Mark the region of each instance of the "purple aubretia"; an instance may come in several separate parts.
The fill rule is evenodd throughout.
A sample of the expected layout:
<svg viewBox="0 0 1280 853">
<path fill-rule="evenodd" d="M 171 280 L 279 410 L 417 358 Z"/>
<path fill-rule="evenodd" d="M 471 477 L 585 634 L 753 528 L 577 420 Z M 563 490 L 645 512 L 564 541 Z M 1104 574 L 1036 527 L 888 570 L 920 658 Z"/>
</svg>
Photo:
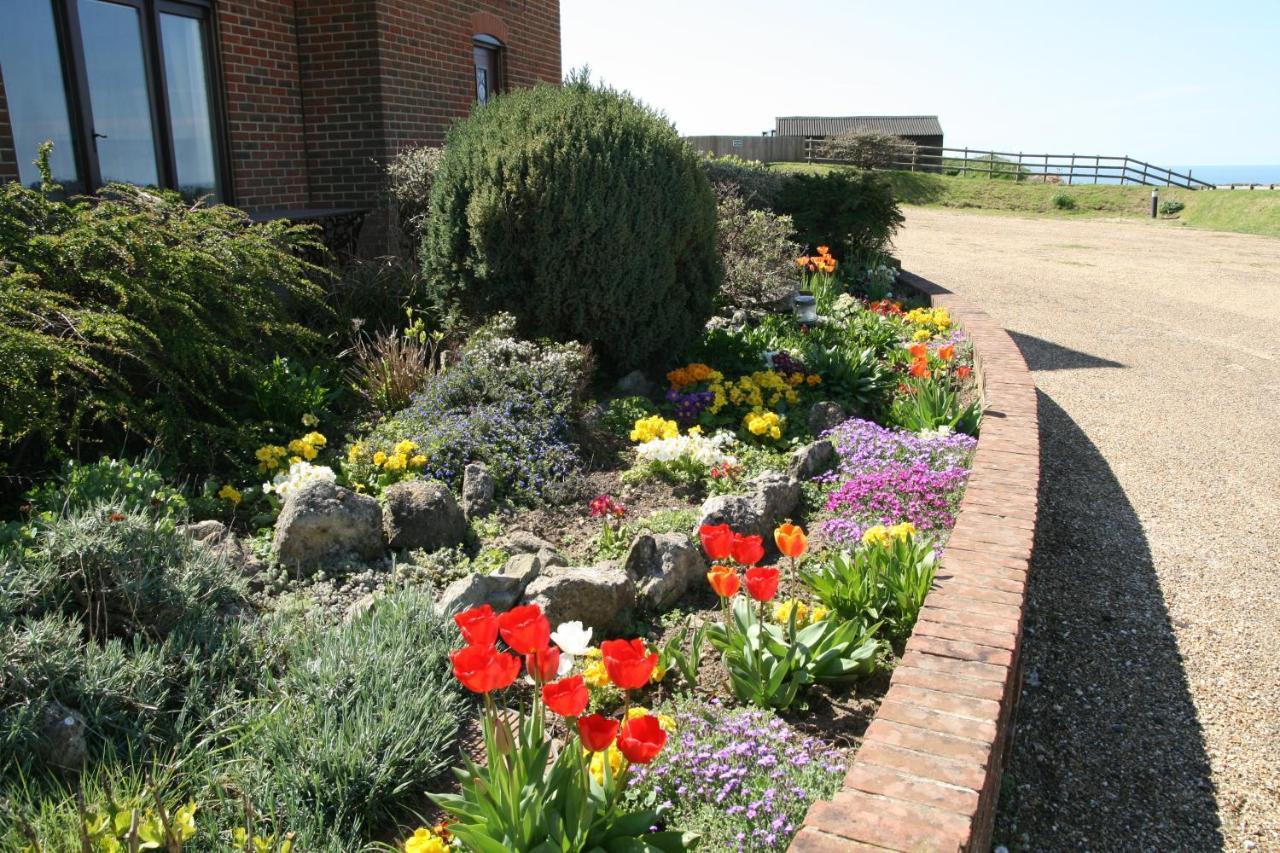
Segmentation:
<svg viewBox="0 0 1280 853">
<path fill-rule="evenodd" d="M 670 805 L 665 819 L 668 826 L 699 832 L 703 837 L 702 849 L 752 851 L 785 850 L 812 801 L 832 796 L 839 787 L 844 767 L 842 756 L 821 740 L 800 734 L 781 719 L 756 709 L 728 710 L 714 702 L 710 705 L 690 704 L 676 714 L 677 729 L 666 749 L 652 765 L 634 768 L 633 796 L 644 798 L 652 791 L 657 803 Z"/>
<path fill-rule="evenodd" d="M 967 479 L 969 462 L 977 440 L 965 434 L 924 437 L 911 433 L 885 428 L 870 422 L 852 418 L 827 433 L 840 454 L 839 470 L 825 478 L 838 484 L 827 498 L 826 511 L 832 515 L 821 525 L 824 538 L 834 542 L 856 542 L 869 526 L 910 521 L 919 531 L 942 539 L 954 523 L 954 514 Z"/>
</svg>

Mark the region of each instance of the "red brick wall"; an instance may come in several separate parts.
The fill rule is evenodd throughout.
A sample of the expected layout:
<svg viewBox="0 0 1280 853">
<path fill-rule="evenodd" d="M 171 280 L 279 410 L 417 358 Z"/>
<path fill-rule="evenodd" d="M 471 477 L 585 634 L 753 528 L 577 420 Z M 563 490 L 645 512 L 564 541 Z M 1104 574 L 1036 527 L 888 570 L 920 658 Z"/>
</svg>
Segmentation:
<svg viewBox="0 0 1280 853">
<path fill-rule="evenodd" d="M 0 181 L 14 181 L 18 180 L 19 175 L 6 98 L 5 99 L 3 78 L 0 76 Z"/>
<path fill-rule="evenodd" d="M 217 10 L 225 105 L 230 139 L 230 156 L 236 204 L 248 208 L 305 207 L 309 202 L 301 90 L 293 0 L 219 0 Z"/>
</svg>

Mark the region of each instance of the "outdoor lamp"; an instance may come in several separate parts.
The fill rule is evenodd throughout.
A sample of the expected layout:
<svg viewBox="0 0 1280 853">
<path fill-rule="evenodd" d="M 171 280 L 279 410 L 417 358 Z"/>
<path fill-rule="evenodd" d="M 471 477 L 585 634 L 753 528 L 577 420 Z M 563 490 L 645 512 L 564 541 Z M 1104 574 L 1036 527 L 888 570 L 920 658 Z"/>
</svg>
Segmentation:
<svg viewBox="0 0 1280 853">
<path fill-rule="evenodd" d="M 815 325 L 818 319 L 815 296 L 810 292 L 801 290 L 793 298 L 793 308 L 796 321 L 802 325 Z"/>
</svg>

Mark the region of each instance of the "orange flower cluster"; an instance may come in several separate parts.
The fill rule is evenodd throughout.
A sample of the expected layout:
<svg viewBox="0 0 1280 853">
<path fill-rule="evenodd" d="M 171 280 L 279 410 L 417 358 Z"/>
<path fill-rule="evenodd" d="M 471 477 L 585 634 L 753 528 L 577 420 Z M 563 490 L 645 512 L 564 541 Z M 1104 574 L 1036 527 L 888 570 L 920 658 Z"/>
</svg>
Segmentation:
<svg viewBox="0 0 1280 853">
<path fill-rule="evenodd" d="M 831 255 L 827 246 L 817 246 L 817 255 L 809 256 L 800 256 L 795 259 L 796 264 L 810 273 L 822 272 L 829 274 L 835 271 L 837 264 L 835 258 Z"/>
<path fill-rule="evenodd" d="M 872 302 L 867 305 L 868 310 L 884 316 L 903 316 L 904 313 L 899 302 L 888 299 L 884 299 Z"/>
</svg>

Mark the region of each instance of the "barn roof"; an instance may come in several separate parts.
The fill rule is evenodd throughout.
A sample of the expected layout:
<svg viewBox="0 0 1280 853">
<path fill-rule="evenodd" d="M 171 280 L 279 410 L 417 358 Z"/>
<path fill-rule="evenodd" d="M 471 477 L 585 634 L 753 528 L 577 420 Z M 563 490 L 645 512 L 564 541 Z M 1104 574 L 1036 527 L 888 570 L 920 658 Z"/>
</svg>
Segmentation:
<svg viewBox="0 0 1280 853">
<path fill-rule="evenodd" d="M 903 136 L 941 136 L 943 131 L 937 116 L 848 116 L 838 117 L 793 116 L 776 118 L 776 136 L 828 136 L 850 131 L 871 131 Z"/>
</svg>

